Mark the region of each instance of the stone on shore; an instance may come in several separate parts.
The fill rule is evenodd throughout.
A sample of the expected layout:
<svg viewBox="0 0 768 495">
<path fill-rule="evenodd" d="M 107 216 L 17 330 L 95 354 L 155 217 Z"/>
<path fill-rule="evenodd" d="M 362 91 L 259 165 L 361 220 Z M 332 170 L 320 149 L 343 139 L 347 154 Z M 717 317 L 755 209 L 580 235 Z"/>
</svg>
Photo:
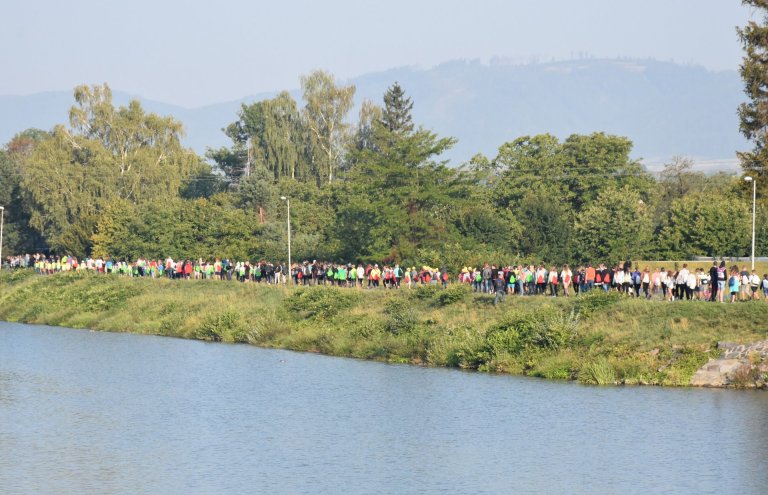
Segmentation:
<svg viewBox="0 0 768 495">
<path fill-rule="evenodd" d="M 698 370 L 693 376 L 691 382 L 691 386 L 710 387 L 766 388 L 766 373 L 768 373 L 768 340 L 749 344 L 739 344 L 724 342 L 719 342 L 718 347 L 722 352 L 720 359 L 712 359 Z"/>
</svg>

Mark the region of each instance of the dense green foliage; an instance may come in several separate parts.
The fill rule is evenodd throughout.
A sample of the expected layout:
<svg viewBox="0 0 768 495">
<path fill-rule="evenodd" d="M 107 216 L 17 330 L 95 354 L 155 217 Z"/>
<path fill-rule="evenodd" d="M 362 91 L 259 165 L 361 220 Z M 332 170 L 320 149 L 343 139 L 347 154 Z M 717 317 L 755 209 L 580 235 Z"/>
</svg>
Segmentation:
<svg viewBox="0 0 768 495">
<path fill-rule="evenodd" d="M 77 87 L 68 125 L 47 132 L 27 129 L 0 150 L 0 204 L 6 206 L 5 253 L 46 250 L 61 254 L 137 257 L 286 259 L 286 196 L 291 200 L 293 260 L 320 259 L 335 261 L 397 261 L 405 265 L 446 267 L 449 271 L 486 262 L 545 261 L 554 263 L 635 259 L 681 259 L 696 255 L 739 256 L 748 254 L 750 196 L 737 177 L 696 173 L 685 158 L 675 158 L 657 179 L 631 158 L 632 144 L 628 138 L 599 132 L 560 139 L 548 134 L 520 137 L 501 144 L 495 157 L 478 156 L 457 168 L 440 159 L 456 141 L 414 124 L 411 112 L 415 103 L 397 82 L 387 89 L 380 104 L 363 101 L 356 126 L 349 123 L 355 88 L 337 84 L 329 73 L 317 71 L 302 78 L 302 103 L 285 93 L 244 106 L 224 131 L 232 140 L 231 147 L 208 151 L 208 162 L 181 146 L 182 124 L 171 118 L 145 113 L 137 101 L 116 109 L 107 86 Z M 767 215 L 758 215 L 758 254 L 764 254 L 761 240 L 768 231 Z"/>
<path fill-rule="evenodd" d="M 696 369 L 716 354 L 716 341 L 751 342 L 768 338 L 764 322 L 768 316 L 768 305 L 763 302 L 722 305 L 694 301 L 669 304 L 625 297 L 618 293 L 593 292 L 577 298 L 510 297 L 499 308 L 492 305 L 493 295 L 469 293 L 464 286 L 451 286 L 447 291 L 434 286 L 400 291 L 339 289 L 334 287 L 284 288 L 210 280 L 194 281 L 120 277 L 77 272 L 41 277 L 30 270 L 0 273 L 0 319 L 81 328 L 163 335 L 221 342 L 237 342 L 369 359 L 522 374 L 594 384 L 641 384 L 687 385 Z"/>
</svg>

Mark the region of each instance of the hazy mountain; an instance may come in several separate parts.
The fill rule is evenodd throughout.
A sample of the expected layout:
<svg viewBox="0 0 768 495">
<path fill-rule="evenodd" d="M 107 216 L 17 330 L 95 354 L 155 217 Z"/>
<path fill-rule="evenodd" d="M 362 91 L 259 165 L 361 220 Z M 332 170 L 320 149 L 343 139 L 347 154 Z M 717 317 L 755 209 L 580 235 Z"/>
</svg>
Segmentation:
<svg viewBox="0 0 768 495">
<path fill-rule="evenodd" d="M 502 143 L 523 135 L 549 132 L 562 138 L 570 134 L 600 131 L 627 136 L 635 142 L 634 156 L 656 164 L 675 154 L 713 160 L 718 168 L 729 159 L 732 167 L 736 150 L 750 147 L 738 132 L 737 106 L 743 99 L 742 84 L 736 71 L 714 72 L 702 68 L 648 60 L 587 60 L 522 65 L 508 64 L 498 60 L 487 64 L 476 62 L 449 62 L 430 69 L 400 68 L 361 76 L 350 81 L 357 86 L 357 103 L 365 97 L 379 103 L 388 85 L 397 80 L 415 102 L 413 112 L 415 121 L 443 136 L 456 136 L 460 141 L 448 156 L 455 165 L 480 152 L 492 157 Z M 252 102 L 272 95 L 262 94 L 235 101 L 189 109 L 137 97 L 149 111 L 173 115 L 184 123 L 187 130 L 186 144 L 201 153 L 208 147 L 224 146 L 230 144 L 220 129 L 235 120 L 241 102 Z M 56 123 L 66 122 L 68 109 L 72 104 L 71 91 L 18 96 L 0 96 L 0 142 L 6 142 L 17 132 L 29 127 L 50 128 Z M 114 101 L 123 105 L 132 96 L 115 90 Z"/>
</svg>

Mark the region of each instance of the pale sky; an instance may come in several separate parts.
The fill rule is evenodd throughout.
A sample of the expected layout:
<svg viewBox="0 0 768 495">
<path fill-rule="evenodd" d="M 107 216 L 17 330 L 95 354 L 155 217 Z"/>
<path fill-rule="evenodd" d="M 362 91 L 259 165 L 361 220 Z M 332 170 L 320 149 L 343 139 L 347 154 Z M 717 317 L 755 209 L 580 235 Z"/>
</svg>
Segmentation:
<svg viewBox="0 0 768 495">
<path fill-rule="evenodd" d="M 636 57 L 700 65 L 713 70 L 737 70 L 743 53 L 734 28 L 745 23 L 753 13 L 737 0 L 479 0 L 392 0 L 376 2 L 361 0 L 280 0 L 269 2 L 254 0 L 137 0 L 114 2 L 107 0 L 51 0 L 23 1 L 5 0 L 0 7 L 0 94 L 26 94 L 54 90 L 69 90 L 79 84 L 109 83 L 112 88 L 187 107 L 226 101 L 261 92 L 298 87 L 299 76 L 319 67 L 330 71 L 342 80 L 369 72 L 404 66 L 429 67 L 448 60 L 506 58 L 520 63 L 574 58 L 583 53 L 593 57 Z"/>
</svg>

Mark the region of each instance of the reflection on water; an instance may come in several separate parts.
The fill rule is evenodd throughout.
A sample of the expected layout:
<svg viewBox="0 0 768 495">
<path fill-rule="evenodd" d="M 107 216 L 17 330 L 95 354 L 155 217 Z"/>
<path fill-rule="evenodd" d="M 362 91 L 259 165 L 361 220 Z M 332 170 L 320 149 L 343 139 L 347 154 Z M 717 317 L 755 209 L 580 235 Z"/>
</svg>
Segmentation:
<svg viewBox="0 0 768 495">
<path fill-rule="evenodd" d="M 0 323 L 0 493 L 541 493 L 765 493 L 768 393 L 648 388 L 593 388 L 567 383 L 380 364 L 240 346 Z"/>
</svg>

